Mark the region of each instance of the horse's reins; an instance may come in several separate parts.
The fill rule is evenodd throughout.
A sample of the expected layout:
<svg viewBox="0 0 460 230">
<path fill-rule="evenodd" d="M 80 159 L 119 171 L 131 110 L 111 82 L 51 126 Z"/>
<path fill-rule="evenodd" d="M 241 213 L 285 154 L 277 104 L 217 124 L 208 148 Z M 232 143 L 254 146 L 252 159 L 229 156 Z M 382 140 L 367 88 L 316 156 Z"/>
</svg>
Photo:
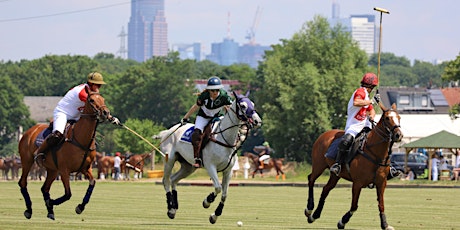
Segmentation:
<svg viewBox="0 0 460 230">
<path fill-rule="evenodd" d="M 218 129 L 219 127 L 219 132 L 212 132 L 210 135 L 210 140 L 222 146 L 229 148 L 233 148 L 237 145 L 239 137 L 239 131 L 238 133 L 238 137 L 234 144 L 232 145 L 228 143 L 228 142 L 223 135 L 224 132 L 232 128 L 237 127 L 242 128 L 240 127 L 246 126 L 248 129 L 248 133 L 251 128 L 252 127 L 249 122 L 249 118 L 243 113 L 244 118 L 246 118 L 246 122 L 242 119 L 240 119 L 240 115 L 238 113 L 239 110 L 240 112 L 240 107 L 239 103 L 236 103 L 237 109 L 238 111 L 236 111 L 232 108 L 230 108 L 230 112 L 231 111 L 235 114 L 239 121 L 244 121 L 244 124 L 233 125 L 222 130 L 219 123 Z M 230 159 L 227 164 L 222 171 L 229 167 L 231 160 L 235 155 L 236 153 L 245 141 L 246 141 L 247 137 L 242 141 L 242 142 L 239 148 L 235 149 L 231 155 Z M 224 139 L 225 143 L 218 140 L 214 137 L 214 134 L 220 134 L 223 139 Z M 229 118 L 233 124 L 234 121 Z"/>
<path fill-rule="evenodd" d="M 390 142 L 387 158 L 385 159 L 380 160 L 376 157 L 378 159 L 373 159 L 370 155 L 365 153 L 363 147 L 363 151 L 360 151 L 361 155 L 366 159 L 373 163 L 379 167 L 388 167 L 389 165 L 388 160 L 391 153 L 391 149 L 394 143 L 393 134 L 394 136 L 394 130 L 401 126 L 397 125 L 396 125 L 390 128 L 388 124 L 382 115 L 383 122 L 382 120 L 384 130 L 379 126 L 374 124 L 374 121 L 372 121 L 373 129 L 377 135 L 379 135 L 382 139 L 382 141 L 374 144 L 370 145 L 367 144 L 367 140 L 366 143 L 365 148 L 369 151 L 374 155 L 376 156 L 371 149 L 371 147 L 381 143 L 385 143 L 383 142 L 388 141 Z M 390 110 L 385 110 L 387 111 L 382 111 L 385 113 L 389 111 Z M 376 175 L 374 172 L 374 180 Z"/>
<path fill-rule="evenodd" d="M 99 121 L 100 122 L 98 118 L 99 116 L 97 115 L 101 115 L 100 108 L 99 110 L 95 108 L 95 107 L 91 102 L 91 101 L 88 101 L 93 111 L 93 113 L 85 114 L 81 114 L 80 118 L 84 119 L 93 118 L 97 121 L 90 141 L 87 147 L 86 147 L 81 144 L 74 138 L 75 133 L 76 132 L 72 131 L 72 137 L 69 139 L 64 140 L 82 149 L 85 153 L 83 157 L 83 159 L 80 166 L 78 170 L 79 172 L 83 168 L 85 160 L 88 156 L 89 152 L 96 150 L 94 149 L 96 148 L 91 148 L 91 145 L 95 139 L 96 132 Z M 99 93 L 97 92 L 93 92 L 88 95 L 88 99 L 86 100 L 89 100 L 89 97 L 93 95 L 99 95 Z M 57 168 L 57 160 L 54 156 L 53 159 L 55 162 Z M 100 107 L 102 108 L 106 108 L 105 104 Z M 74 127 L 76 126 L 72 126 L 72 130 Z"/>
</svg>

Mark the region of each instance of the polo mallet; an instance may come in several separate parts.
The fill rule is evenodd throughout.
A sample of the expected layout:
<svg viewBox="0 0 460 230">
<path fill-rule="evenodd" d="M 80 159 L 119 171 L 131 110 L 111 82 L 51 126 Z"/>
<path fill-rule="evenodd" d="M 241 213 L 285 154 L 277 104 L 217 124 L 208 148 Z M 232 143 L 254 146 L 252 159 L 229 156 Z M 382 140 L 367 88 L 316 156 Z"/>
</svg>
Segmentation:
<svg viewBox="0 0 460 230">
<path fill-rule="evenodd" d="M 123 127 L 137 136 L 143 140 L 151 146 L 157 151 L 164 157 L 166 157 L 166 154 L 165 154 L 158 148 L 150 142 L 145 138 L 143 137 L 139 134 L 128 127 L 124 124 L 122 124 Z"/>
<path fill-rule="evenodd" d="M 380 12 L 380 27 L 379 38 L 378 55 L 378 63 L 377 72 L 377 76 L 379 80 L 379 84 L 380 82 L 380 58 L 381 50 L 382 32 L 382 14 L 384 13 L 388 14 L 391 13 L 387 10 L 382 8 L 376 7 L 375 6 L 374 10 Z M 378 92 L 378 87 L 377 89 L 377 94 Z"/>
</svg>

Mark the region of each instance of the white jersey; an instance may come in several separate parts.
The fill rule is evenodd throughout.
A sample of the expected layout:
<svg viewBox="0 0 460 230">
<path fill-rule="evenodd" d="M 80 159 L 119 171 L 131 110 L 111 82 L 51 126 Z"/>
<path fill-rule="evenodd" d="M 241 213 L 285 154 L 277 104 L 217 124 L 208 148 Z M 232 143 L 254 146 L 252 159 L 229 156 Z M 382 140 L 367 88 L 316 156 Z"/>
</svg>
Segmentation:
<svg viewBox="0 0 460 230">
<path fill-rule="evenodd" d="M 350 99 L 348 104 L 347 115 L 348 116 L 346 125 L 345 129 L 345 133 L 351 134 L 354 138 L 364 127 L 366 127 L 368 123 L 367 118 L 367 112 L 372 110 L 373 108 L 372 104 L 361 107 L 353 105 L 355 99 L 358 97 L 365 100 L 369 100 L 369 94 L 365 87 L 359 87 L 353 94 Z"/>
<path fill-rule="evenodd" d="M 61 133 L 65 133 L 64 132 L 65 127 L 68 120 L 79 120 L 80 117 L 85 105 L 88 95 L 84 88 L 89 85 L 85 84 L 82 84 L 75 87 L 68 91 L 64 97 L 59 101 L 54 111 L 53 116 L 53 132 L 57 130 Z"/>
<path fill-rule="evenodd" d="M 86 100 L 88 95 L 85 90 L 85 86 L 87 86 L 87 84 L 82 84 L 77 86 L 76 86 L 67 92 L 63 98 L 59 101 L 55 109 L 55 112 L 61 112 L 67 115 L 67 119 L 71 119 L 78 120 L 84 108 Z"/>
</svg>

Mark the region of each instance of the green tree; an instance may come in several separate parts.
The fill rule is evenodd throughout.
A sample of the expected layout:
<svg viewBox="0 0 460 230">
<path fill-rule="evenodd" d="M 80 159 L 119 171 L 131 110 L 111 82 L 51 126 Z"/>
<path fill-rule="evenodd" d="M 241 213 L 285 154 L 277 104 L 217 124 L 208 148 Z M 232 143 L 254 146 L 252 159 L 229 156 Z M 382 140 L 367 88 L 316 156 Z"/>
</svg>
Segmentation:
<svg viewBox="0 0 460 230">
<path fill-rule="evenodd" d="M 343 128 L 346 120 L 346 109 L 349 98 L 355 88 L 359 86 L 359 80 L 366 71 L 368 61 L 365 52 L 359 49 L 358 44 L 352 40 L 350 34 L 344 31 L 340 24 L 332 29 L 325 18 L 316 15 L 314 20 L 306 23 L 299 32 L 295 33 L 290 40 L 282 40 L 282 44 L 273 46 L 273 50 L 266 52 L 266 60 L 260 67 L 257 74 L 260 84 L 254 86 L 261 89 L 256 94 L 257 103 L 262 109 L 264 124 L 263 128 L 265 137 L 278 151 L 282 151 L 291 159 L 299 161 L 310 160 L 311 147 L 319 134 L 333 127 Z"/>
<path fill-rule="evenodd" d="M 447 63 L 444 69 L 444 71 L 442 75 L 442 79 L 445 81 L 456 81 L 460 80 L 460 52 L 459 54 L 454 61 L 453 60 Z"/>
<path fill-rule="evenodd" d="M 205 76 L 195 76 L 194 71 L 195 61 L 191 60 L 180 60 L 176 53 L 171 53 L 166 57 L 155 57 L 149 60 L 142 65 L 129 68 L 122 76 L 114 80 L 114 83 L 107 86 L 107 90 L 111 92 L 110 101 L 114 107 L 113 112 L 123 120 L 130 118 L 148 119 L 165 126 L 170 126 L 178 122 L 183 115 L 196 100 L 194 94 L 196 86 L 192 83 L 195 78 L 202 78 Z"/>
<path fill-rule="evenodd" d="M 399 66 L 410 67 L 410 61 L 408 58 L 404 57 L 399 57 L 392 53 L 382 52 L 380 56 L 380 65 L 381 67 L 387 65 L 394 65 Z M 372 54 L 369 60 L 369 65 L 376 67 L 378 66 L 378 53 L 374 54 Z M 375 71 L 377 74 L 377 67 Z"/>
<path fill-rule="evenodd" d="M 35 123 L 29 118 L 30 114 L 26 106 L 23 101 L 23 95 L 18 88 L 14 85 L 9 77 L 2 74 L 0 74 L 0 82 L 2 82 L 2 86 L 0 90 L 0 146 L 5 145 L 13 141 L 17 141 L 17 135 L 20 126 L 25 130 L 32 126 Z"/>
<path fill-rule="evenodd" d="M 427 62 L 416 60 L 415 60 L 412 68 L 412 72 L 416 77 L 417 75 L 417 84 L 422 87 L 432 88 L 437 86 L 438 87 L 442 86 L 441 76 L 442 72 L 442 69 L 437 66 Z"/>
</svg>

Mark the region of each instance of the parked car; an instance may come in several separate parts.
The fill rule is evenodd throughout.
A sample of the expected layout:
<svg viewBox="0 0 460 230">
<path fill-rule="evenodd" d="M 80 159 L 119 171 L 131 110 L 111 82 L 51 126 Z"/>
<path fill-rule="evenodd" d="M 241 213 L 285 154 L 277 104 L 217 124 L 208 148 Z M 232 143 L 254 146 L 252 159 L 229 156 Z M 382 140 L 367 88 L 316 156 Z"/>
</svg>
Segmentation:
<svg viewBox="0 0 460 230">
<path fill-rule="evenodd" d="M 426 155 L 419 153 L 409 153 L 407 161 L 407 166 L 411 168 L 416 176 L 418 176 L 423 175 L 425 170 L 428 166 L 427 162 L 428 158 Z M 406 171 L 405 170 L 404 168 L 405 164 L 405 156 L 406 154 L 402 152 L 396 152 L 391 154 L 390 159 L 391 165 L 402 172 Z"/>
</svg>

